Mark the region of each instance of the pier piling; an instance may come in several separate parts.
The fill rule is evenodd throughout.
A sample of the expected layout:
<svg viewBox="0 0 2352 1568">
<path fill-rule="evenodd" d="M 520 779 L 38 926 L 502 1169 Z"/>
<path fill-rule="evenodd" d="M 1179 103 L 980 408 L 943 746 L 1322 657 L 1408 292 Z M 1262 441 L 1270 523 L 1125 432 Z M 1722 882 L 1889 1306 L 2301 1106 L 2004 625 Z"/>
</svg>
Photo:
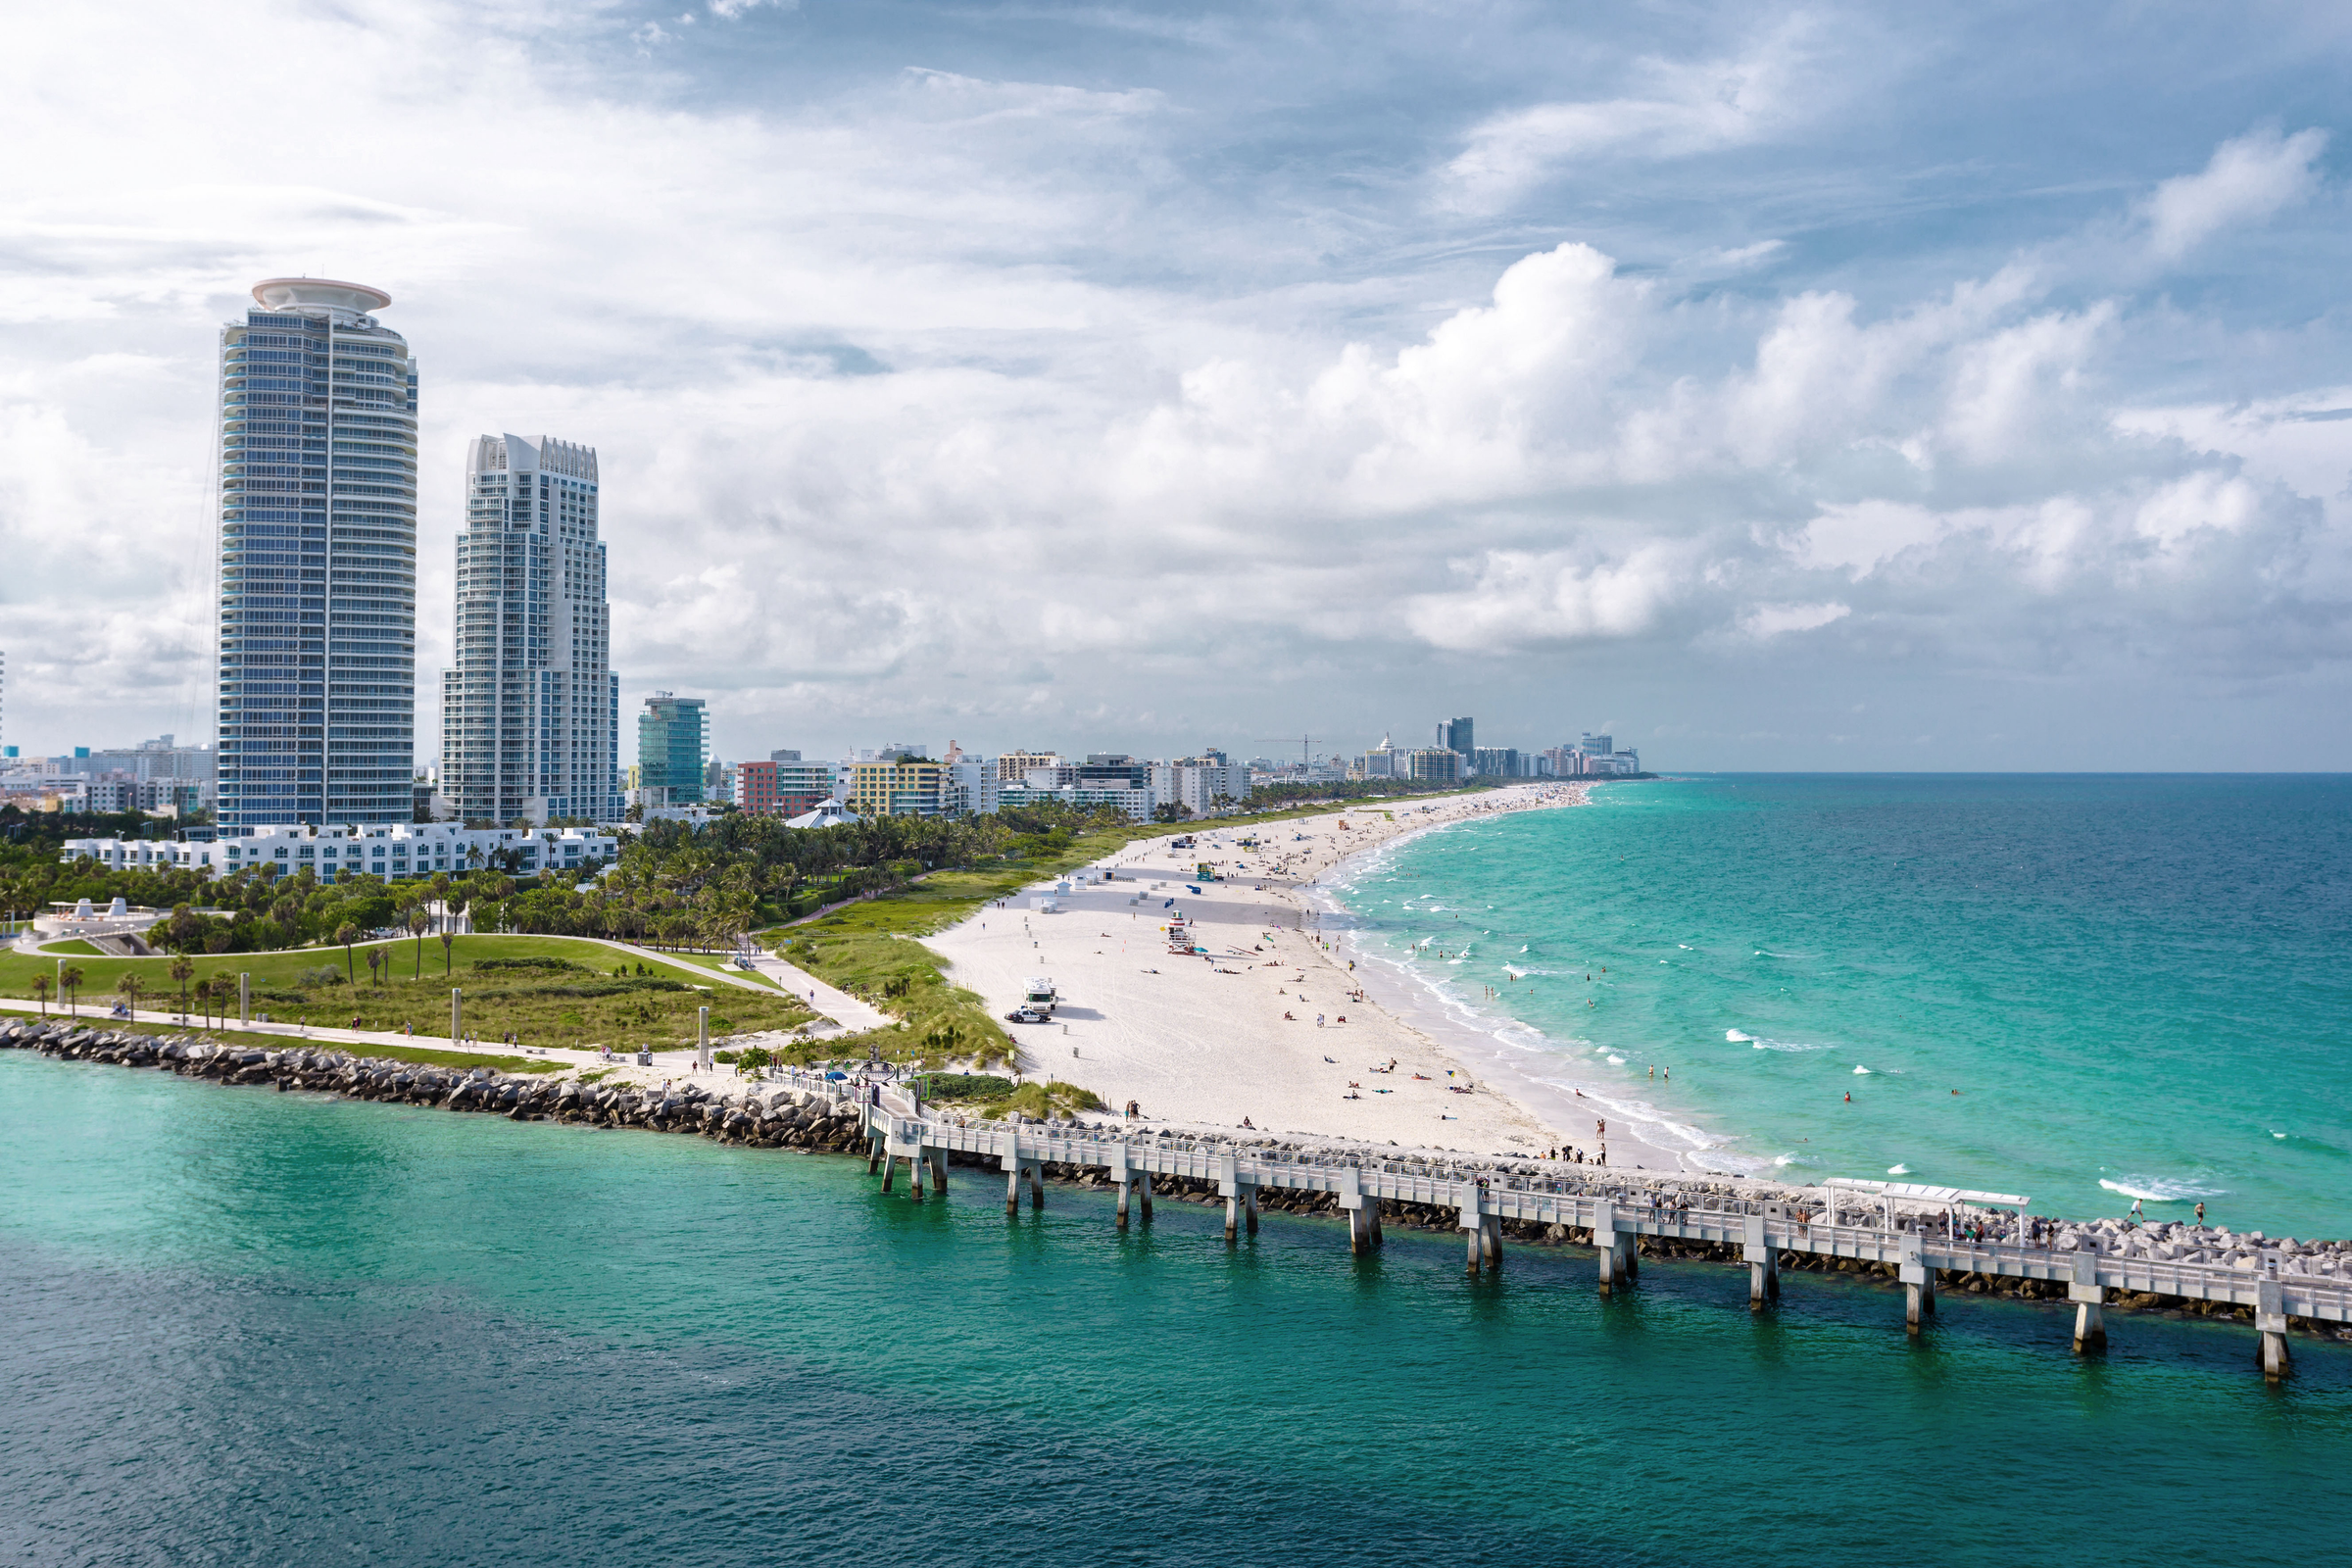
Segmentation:
<svg viewBox="0 0 2352 1568">
<path fill-rule="evenodd" d="M 1592 1233 L 1598 1255 L 1598 1291 L 1607 1296 L 1620 1286 L 1631 1286 L 1638 1281 L 1637 1233 L 1630 1229 L 1621 1231 L 1616 1228 L 1616 1209 L 1614 1203 L 1604 1200 L 1595 1204 L 1595 1215 Z"/>
<path fill-rule="evenodd" d="M 1750 1267 L 1750 1311 L 1761 1311 L 1778 1302 L 1780 1296 L 1778 1250 L 1766 1238 L 1764 1214 L 1746 1216 L 1743 1243 L 1743 1257 Z"/>
<path fill-rule="evenodd" d="M 1902 1234 L 1898 1240 L 1898 1277 L 1904 1288 L 1906 1331 L 1914 1335 L 1921 1333 L 1927 1320 L 1934 1316 L 1936 1308 L 1936 1269 L 1923 1259 L 1923 1237 L 1916 1232 Z"/>
<path fill-rule="evenodd" d="M 2086 1253 L 2076 1253 L 2073 1259 L 2073 1279 L 2068 1286 L 2068 1298 L 2077 1307 L 2073 1343 L 2074 1351 L 2080 1354 L 2105 1349 L 2106 1340 L 2103 1319 L 2104 1292 L 2095 1279 L 2096 1256 Z"/>
<path fill-rule="evenodd" d="M 2289 1374 L 2290 1362 L 2286 1338 L 2286 1315 L 2283 1309 L 2281 1285 L 2275 1278 L 2258 1282 L 2255 1325 L 2259 1334 L 2259 1362 L 2265 1379 L 2276 1382 L 2284 1379 Z"/>
</svg>

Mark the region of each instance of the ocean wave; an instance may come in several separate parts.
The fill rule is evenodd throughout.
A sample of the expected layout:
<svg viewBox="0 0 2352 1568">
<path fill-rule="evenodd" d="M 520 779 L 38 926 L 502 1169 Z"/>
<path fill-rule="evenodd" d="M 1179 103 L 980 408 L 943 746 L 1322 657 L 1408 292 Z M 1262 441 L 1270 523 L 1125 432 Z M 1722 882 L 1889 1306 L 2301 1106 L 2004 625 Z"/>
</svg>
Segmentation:
<svg viewBox="0 0 2352 1568">
<path fill-rule="evenodd" d="M 1887 1168 L 1886 1174 L 1890 1176 L 1902 1176 L 1912 1174 L 1909 1166 L 1899 1162 Z"/>
<path fill-rule="evenodd" d="M 1809 1165 L 1817 1163 L 1812 1157 L 1793 1153 L 1784 1153 L 1774 1157 L 1771 1163 L 1777 1168 L 1784 1168 L 1799 1165 Z"/>
<path fill-rule="evenodd" d="M 1755 1038 L 1736 1028 L 1726 1031 L 1725 1040 L 1732 1043 L 1742 1043 L 1751 1042 Z"/>
<path fill-rule="evenodd" d="M 1872 1074 L 1873 1070 L 1866 1066 L 1858 1064 L 1852 1070 L 1853 1074 L 1858 1075 L 1867 1075 Z"/>
<path fill-rule="evenodd" d="M 2227 1190 L 2203 1185 L 2189 1180 L 2125 1174 L 2119 1179 L 2100 1178 L 2099 1184 L 2102 1188 L 2138 1200 L 2165 1202 L 2187 1201 L 2222 1196 Z"/>
<path fill-rule="evenodd" d="M 1607 1058 L 1610 1065 L 1625 1065 L 1628 1059 L 1621 1055 L 1610 1054 Z"/>
<path fill-rule="evenodd" d="M 1831 1049 L 1829 1045 L 1822 1043 L 1808 1043 L 1787 1042 L 1769 1038 L 1751 1040 L 1751 1048 L 1755 1050 L 1796 1054 L 1820 1051 Z"/>
</svg>

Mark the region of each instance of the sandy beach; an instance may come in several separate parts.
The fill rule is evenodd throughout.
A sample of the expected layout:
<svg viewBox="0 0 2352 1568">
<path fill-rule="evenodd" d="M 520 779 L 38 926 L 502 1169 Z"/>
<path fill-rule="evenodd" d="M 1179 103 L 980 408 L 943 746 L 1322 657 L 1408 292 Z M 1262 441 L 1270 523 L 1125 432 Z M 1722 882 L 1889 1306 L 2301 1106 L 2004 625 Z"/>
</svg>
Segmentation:
<svg viewBox="0 0 2352 1568">
<path fill-rule="evenodd" d="M 1567 1113 L 1545 1120 L 1512 1085 L 1489 1080 L 1490 1065 L 1426 1031 L 1410 1008 L 1388 1009 L 1363 993 L 1348 952 L 1320 934 L 1312 884 L 1342 862 L 1409 835 L 1476 816 L 1581 805 L 1582 786 L 1550 783 L 1419 803 L 1392 803 L 1269 823 L 1225 824 L 1139 841 L 1089 868 L 1050 911 L 1031 906 L 1054 886 L 1044 882 L 928 940 L 956 982 L 979 993 L 1000 1017 L 1017 1004 L 1031 977 L 1050 977 L 1062 1001 L 1049 1025 L 1005 1024 L 1019 1045 L 1022 1072 L 1086 1087 L 1116 1110 L 1135 1101 L 1149 1122 L 1364 1140 L 1409 1148 L 1528 1155 L 1565 1145 L 1593 1151 L 1592 1122 Z M 1673 1170 L 1680 1160 L 1611 1128 L 1611 1162 Z M 1173 953 L 1167 927 L 1178 914 L 1186 920 L 1192 954 Z M 1198 879 L 1205 861 L 1221 880 Z"/>
</svg>

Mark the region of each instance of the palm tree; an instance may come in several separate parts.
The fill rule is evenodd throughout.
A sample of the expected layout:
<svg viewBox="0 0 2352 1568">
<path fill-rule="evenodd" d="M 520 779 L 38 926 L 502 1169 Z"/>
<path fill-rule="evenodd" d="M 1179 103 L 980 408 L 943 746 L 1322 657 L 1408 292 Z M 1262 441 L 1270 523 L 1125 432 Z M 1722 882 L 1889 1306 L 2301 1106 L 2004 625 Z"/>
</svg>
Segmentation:
<svg viewBox="0 0 2352 1568">
<path fill-rule="evenodd" d="M 46 1017 L 46 1000 L 52 988 L 52 981 L 49 975 L 35 973 L 30 983 L 41 1005 L 42 1016 Z"/>
<path fill-rule="evenodd" d="M 379 984 L 379 968 L 385 961 L 386 955 L 381 948 L 371 947 L 369 960 L 371 975 L 371 988 Z"/>
<path fill-rule="evenodd" d="M 118 992 L 125 997 L 131 1015 L 135 1017 L 141 982 L 136 970 L 126 970 L 120 978 L 116 988 Z"/>
<path fill-rule="evenodd" d="M 182 1004 L 180 1012 L 183 1023 L 188 1009 L 188 984 L 195 972 L 195 966 L 183 951 L 175 955 L 168 972 L 171 978 L 180 984 L 182 989 Z"/>
<path fill-rule="evenodd" d="M 452 961 L 451 951 L 455 935 L 444 926 L 444 930 L 440 934 L 440 941 L 444 949 L 445 958 L 445 976 L 450 972 Z"/>
<path fill-rule="evenodd" d="M 58 985 L 68 993 L 70 1015 L 77 1016 L 77 994 L 79 985 L 83 982 L 84 976 L 82 969 L 76 965 L 67 965 L 58 975 Z"/>
<path fill-rule="evenodd" d="M 218 999 L 220 1021 L 224 1027 L 226 1006 L 231 999 L 238 995 L 239 987 L 236 977 L 223 973 L 216 973 L 212 978 L 213 995 Z"/>
<path fill-rule="evenodd" d="M 419 906 L 413 906 L 405 912 L 405 925 L 415 939 L 416 978 L 421 980 L 421 938 L 432 922 Z"/>
<path fill-rule="evenodd" d="M 196 981 L 194 989 L 194 997 L 196 1002 L 205 1008 L 205 1026 L 209 1029 L 212 1025 L 211 1000 L 213 993 L 213 986 L 210 979 Z"/>
<path fill-rule="evenodd" d="M 360 933 L 356 925 L 347 921 L 340 924 L 333 934 L 333 939 L 337 944 L 345 946 L 347 957 L 347 981 L 356 985 L 356 972 L 354 964 L 352 947 Z"/>
</svg>

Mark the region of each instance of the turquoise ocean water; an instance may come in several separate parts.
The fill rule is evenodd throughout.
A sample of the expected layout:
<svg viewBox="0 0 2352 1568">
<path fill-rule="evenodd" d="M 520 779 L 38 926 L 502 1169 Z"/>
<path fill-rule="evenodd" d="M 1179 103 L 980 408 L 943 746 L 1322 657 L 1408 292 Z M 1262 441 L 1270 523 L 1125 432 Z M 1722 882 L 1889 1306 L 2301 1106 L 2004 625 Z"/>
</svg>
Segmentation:
<svg viewBox="0 0 2352 1568">
<path fill-rule="evenodd" d="M 0 1562 L 15 1564 L 1148 1563 L 1356 1564 L 2309 1564 L 2338 1558 L 2352 1488 L 2352 1348 L 2298 1342 L 2296 1379 L 2273 1389 L 2255 1373 L 2250 1330 L 2116 1315 L 2106 1357 L 2072 1358 L 2060 1310 L 1958 1297 L 1914 1344 L 1893 1292 L 1794 1275 L 1778 1313 L 1750 1317 L 1740 1270 L 1648 1263 L 1637 1291 L 1599 1301 L 1589 1255 L 1515 1249 L 1500 1280 L 1464 1281 L 1456 1243 L 1396 1232 L 1379 1256 L 1351 1259 L 1337 1225 L 1271 1216 L 1257 1239 L 1228 1251 L 1214 1210 L 1163 1203 L 1155 1226 L 1117 1235 L 1106 1199 L 1054 1190 L 1044 1213 L 1006 1222 L 996 1185 L 960 1175 L 944 1203 L 880 1197 L 858 1163 L 272 1093 L 0 1053 Z"/>
<path fill-rule="evenodd" d="M 2026 1194 L 2041 1213 L 2119 1213 L 2139 1198 L 2152 1217 L 2186 1218 L 2201 1198 L 2215 1222 L 2296 1235 L 2352 1233 L 2352 781 L 2342 778 L 1889 776 L 1705 776 L 1600 786 L 1584 808 L 1513 814 L 1424 834 L 1350 868 L 1334 890 L 1359 928 L 1360 951 L 1491 1038 L 1531 1081 L 1580 1085 L 1648 1133 L 1724 1166 L 1799 1178 L 1884 1177 Z"/>
</svg>

